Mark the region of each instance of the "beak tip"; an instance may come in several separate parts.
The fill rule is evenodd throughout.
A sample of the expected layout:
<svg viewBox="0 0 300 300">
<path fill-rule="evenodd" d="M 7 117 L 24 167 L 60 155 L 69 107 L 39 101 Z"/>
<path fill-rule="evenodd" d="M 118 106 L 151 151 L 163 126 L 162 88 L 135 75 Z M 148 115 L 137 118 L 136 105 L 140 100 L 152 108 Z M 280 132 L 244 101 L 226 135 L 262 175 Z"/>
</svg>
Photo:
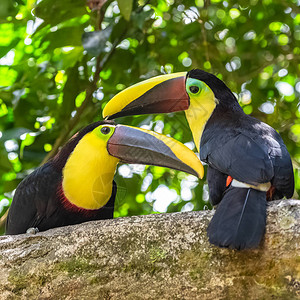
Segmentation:
<svg viewBox="0 0 300 300">
<path fill-rule="evenodd" d="M 197 173 L 197 177 L 201 179 L 203 179 L 204 175 L 204 168 L 201 162 L 201 167 L 198 167 L 200 168 L 196 171 Z"/>
</svg>

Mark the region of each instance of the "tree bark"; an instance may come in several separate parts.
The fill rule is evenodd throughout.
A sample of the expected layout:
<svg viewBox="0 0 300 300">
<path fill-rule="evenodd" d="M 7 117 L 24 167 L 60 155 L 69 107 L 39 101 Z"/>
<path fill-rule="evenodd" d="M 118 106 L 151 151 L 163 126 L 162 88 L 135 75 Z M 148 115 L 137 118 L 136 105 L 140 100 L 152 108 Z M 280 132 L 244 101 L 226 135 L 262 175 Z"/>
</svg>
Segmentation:
<svg viewBox="0 0 300 300">
<path fill-rule="evenodd" d="M 54 229 L 34 235 L 4 236 L 0 238 L 0 299 L 155 299 L 300 299 L 300 200 L 284 200 L 271 202 L 268 208 L 267 228 L 264 240 L 259 248 L 254 250 L 238 251 L 218 248 L 209 244 L 206 235 L 206 229 L 209 221 L 213 215 L 212 211 L 191 212 L 141 216 L 99 221 Z"/>
</svg>

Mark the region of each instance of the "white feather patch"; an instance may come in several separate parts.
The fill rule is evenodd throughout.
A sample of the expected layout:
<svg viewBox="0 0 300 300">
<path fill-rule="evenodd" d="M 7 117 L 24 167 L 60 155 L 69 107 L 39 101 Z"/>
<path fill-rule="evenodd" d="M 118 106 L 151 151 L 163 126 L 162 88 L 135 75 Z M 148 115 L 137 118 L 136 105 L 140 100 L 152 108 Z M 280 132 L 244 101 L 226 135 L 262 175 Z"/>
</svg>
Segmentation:
<svg viewBox="0 0 300 300">
<path fill-rule="evenodd" d="M 271 183 L 269 182 L 260 184 L 255 186 L 256 185 L 252 185 L 238 181 L 234 179 L 233 179 L 231 184 L 233 187 L 244 188 L 252 188 L 257 190 L 264 191 L 264 192 L 268 191 L 271 186 Z"/>
</svg>

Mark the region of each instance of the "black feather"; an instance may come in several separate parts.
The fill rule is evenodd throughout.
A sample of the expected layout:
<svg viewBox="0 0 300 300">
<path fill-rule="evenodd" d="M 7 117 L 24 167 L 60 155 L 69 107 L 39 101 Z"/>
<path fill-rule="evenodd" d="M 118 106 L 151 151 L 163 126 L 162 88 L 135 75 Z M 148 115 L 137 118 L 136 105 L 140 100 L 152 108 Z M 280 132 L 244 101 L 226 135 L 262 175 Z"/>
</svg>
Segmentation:
<svg viewBox="0 0 300 300">
<path fill-rule="evenodd" d="M 226 189 L 226 185 L 227 175 L 210 166 L 208 166 L 207 173 L 207 180 L 209 188 L 209 199 L 212 205 L 216 205 L 222 200 L 223 194 Z"/>
<path fill-rule="evenodd" d="M 266 218 L 266 192 L 259 191 L 251 188 L 245 188 L 230 187 L 226 191 L 221 202 L 218 206 L 214 215 L 208 227 L 207 231 L 210 242 L 216 246 L 241 250 L 247 248 L 253 248 L 258 246 L 265 232 Z"/>
</svg>

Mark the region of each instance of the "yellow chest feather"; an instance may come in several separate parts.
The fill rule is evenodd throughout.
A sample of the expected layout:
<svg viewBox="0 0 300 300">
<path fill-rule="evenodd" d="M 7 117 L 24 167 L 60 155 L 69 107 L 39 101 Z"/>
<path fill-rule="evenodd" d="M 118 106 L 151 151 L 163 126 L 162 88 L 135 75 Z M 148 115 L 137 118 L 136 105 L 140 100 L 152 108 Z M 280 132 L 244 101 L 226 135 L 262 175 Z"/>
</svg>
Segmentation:
<svg viewBox="0 0 300 300">
<path fill-rule="evenodd" d="M 65 196 L 70 202 L 80 208 L 93 210 L 103 207 L 108 201 L 112 193 L 112 183 L 117 164 L 119 161 L 118 159 L 109 155 L 104 144 L 105 142 L 95 137 L 93 131 L 82 138 L 68 159 L 63 171 L 63 180 L 62 185 Z"/>
</svg>

